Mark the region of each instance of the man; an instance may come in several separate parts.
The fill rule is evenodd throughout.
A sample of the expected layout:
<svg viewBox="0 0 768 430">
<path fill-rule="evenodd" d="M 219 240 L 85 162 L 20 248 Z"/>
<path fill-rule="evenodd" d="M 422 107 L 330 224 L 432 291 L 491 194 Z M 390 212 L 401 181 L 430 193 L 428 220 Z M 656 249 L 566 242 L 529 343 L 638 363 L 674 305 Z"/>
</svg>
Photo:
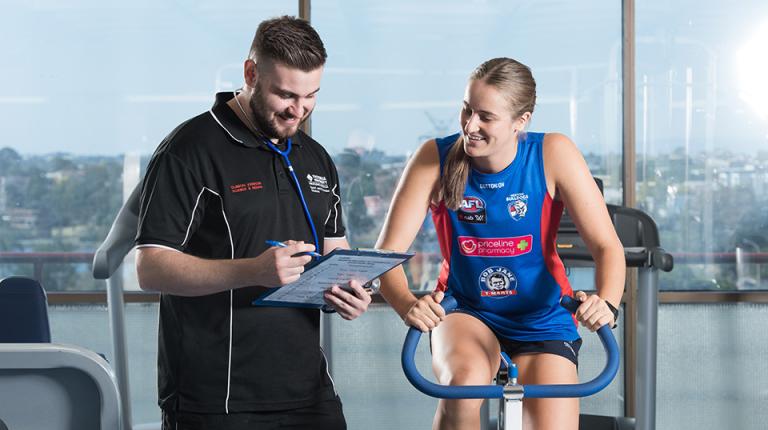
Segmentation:
<svg viewBox="0 0 768 430">
<path fill-rule="evenodd" d="M 347 427 L 319 340 L 319 311 L 313 309 L 252 307 L 251 302 L 265 291 L 297 280 L 312 257 L 305 254 L 316 250 L 324 254 L 338 247 L 347 248 L 336 168 L 324 148 L 298 129 L 313 111 L 327 54 L 320 37 L 308 23 L 292 17 L 280 17 L 260 23 L 244 68 L 245 83 L 241 92 L 217 94 L 213 109 L 181 124 L 162 142 L 150 162 L 142 190 L 136 264 L 142 289 L 161 291 L 159 347 L 159 403 L 163 413 L 163 429 L 317 428 L 340 429 Z M 350 282 L 351 293 L 337 286 L 325 293 L 325 301 L 345 319 L 354 319 L 366 310 L 371 298 L 357 282 Z M 269 247 L 266 240 L 285 241 L 286 247 Z"/>
</svg>

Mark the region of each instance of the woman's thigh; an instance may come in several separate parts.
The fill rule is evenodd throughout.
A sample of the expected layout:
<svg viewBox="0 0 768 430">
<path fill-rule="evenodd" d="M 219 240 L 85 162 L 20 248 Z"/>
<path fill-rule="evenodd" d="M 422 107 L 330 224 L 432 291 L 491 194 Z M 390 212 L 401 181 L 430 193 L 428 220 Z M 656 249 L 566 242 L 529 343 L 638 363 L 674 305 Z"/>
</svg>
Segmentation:
<svg viewBox="0 0 768 430">
<path fill-rule="evenodd" d="M 539 430 L 578 430 L 579 401 L 577 398 L 544 398 L 540 399 L 524 398 L 524 428 Z M 519 376 L 518 383 L 522 385 L 541 384 L 574 384 L 579 382 L 575 364 L 566 358 L 559 355 L 544 353 L 535 353 L 533 354 L 521 354 L 511 358 L 518 366 Z"/>
</svg>

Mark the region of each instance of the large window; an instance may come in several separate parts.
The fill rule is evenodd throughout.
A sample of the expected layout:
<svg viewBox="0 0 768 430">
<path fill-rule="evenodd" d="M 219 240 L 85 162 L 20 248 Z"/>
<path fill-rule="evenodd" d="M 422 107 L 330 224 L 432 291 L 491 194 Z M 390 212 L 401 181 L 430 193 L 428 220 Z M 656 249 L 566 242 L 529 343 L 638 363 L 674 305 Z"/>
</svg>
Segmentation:
<svg viewBox="0 0 768 430">
<path fill-rule="evenodd" d="M 48 291 L 102 291 L 104 283 L 92 280 L 90 261 L 125 198 L 137 183 L 153 149 L 177 124 L 211 107 L 214 92 L 240 87 L 242 65 L 258 21 L 271 16 L 298 13 L 298 1 L 150 1 L 40 0 L 3 2 L 0 29 L 0 277 L 13 274 L 40 278 Z M 424 140 L 457 132 L 459 111 L 468 74 L 482 61 L 499 56 L 514 57 L 531 67 L 538 84 L 538 102 L 530 130 L 564 132 L 580 147 L 594 175 L 604 180 L 606 201 L 620 205 L 622 192 L 621 55 L 621 1 L 501 1 L 312 0 L 312 21 L 326 43 L 329 56 L 311 132 L 331 153 L 339 168 L 350 242 L 356 247 L 374 244 L 406 160 Z M 675 271 L 660 277 L 665 290 L 768 290 L 768 217 L 762 208 L 768 204 L 768 63 L 768 5 L 762 0 L 733 2 L 648 0 L 635 3 L 636 151 L 637 202 L 659 224 L 662 246 L 675 255 Z M 751 346 L 761 333 L 749 331 L 765 310 L 759 305 L 664 304 L 659 317 L 658 428 L 721 427 L 760 428 L 754 409 L 765 400 L 766 370 Z M 401 372 L 395 360 L 404 328 L 391 311 L 379 306 L 354 323 L 333 321 L 334 368 L 351 427 L 428 426 L 435 402 L 415 392 L 403 379 L 391 382 Z M 144 370 L 155 361 L 157 304 L 127 305 L 133 415 L 136 422 L 157 421 L 155 374 Z M 102 304 L 52 305 L 51 320 L 54 342 L 76 343 L 112 357 L 105 309 Z M 412 250 L 419 252 L 407 269 L 413 289 L 432 289 L 440 260 L 432 223 L 428 218 Z M 624 401 L 621 377 L 607 391 L 582 403 L 585 411 L 621 416 Z M 575 289 L 591 288 L 594 272 L 575 268 L 569 274 Z M 713 381 L 707 376 L 732 363 L 756 372 L 729 374 Z M 594 347 L 585 344 L 582 372 L 587 376 L 595 363 Z M 126 289 L 137 289 L 130 257 L 123 275 Z M 378 413 L 392 406 L 397 417 Z M 420 354 L 428 374 L 428 353 Z M 690 366 L 690 356 L 705 357 Z"/>
<path fill-rule="evenodd" d="M 313 121 L 313 136 L 335 153 L 342 181 L 350 243 L 368 247 L 375 242 L 395 186 L 408 157 L 424 141 L 459 131 L 458 117 L 467 79 L 472 70 L 484 61 L 496 57 L 512 57 L 530 66 L 537 81 L 538 101 L 530 129 L 536 131 L 557 131 L 569 135 L 583 152 L 594 174 L 606 182 L 606 198 L 612 203 L 621 203 L 621 141 L 620 106 L 621 18 L 620 3 L 551 1 L 525 3 L 501 1 L 474 2 L 458 1 L 411 2 L 407 1 L 318 1 L 313 3 L 313 22 L 327 42 L 329 57 L 321 94 Z M 427 220 L 412 249 L 422 252 L 409 267 L 413 289 L 432 289 L 440 257 L 432 222 Z"/>
<path fill-rule="evenodd" d="M 163 137 L 181 122 L 210 108 L 215 91 L 235 89 L 242 84 L 242 62 L 246 57 L 258 22 L 265 18 L 285 14 L 297 14 L 297 2 L 198 1 L 194 2 L 156 1 L 105 2 L 86 0 L 5 2 L 0 13 L 0 52 L 4 52 L 0 75 L 0 276 L 12 274 L 38 277 L 48 291 L 103 289 L 103 282 L 93 281 L 90 271 L 93 250 L 103 240 L 121 204 L 139 180 L 142 167 Z M 128 281 L 125 288 L 136 289 L 136 283 Z"/>
<path fill-rule="evenodd" d="M 659 224 L 663 246 L 677 257 L 674 271 L 661 277 L 664 289 L 707 290 L 768 289 L 768 274 L 764 252 L 768 247 L 768 217 L 764 209 L 768 199 L 768 89 L 765 82 L 768 71 L 765 55 L 768 48 L 768 7 L 764 1 L 752 0 L 733 4 L 714 1 L 696 2 L 692 1 L 670 2 L 651 0 L 637 3 L 637 68 L 637 205 L 649 212 Z"/>
<path fill-rule="evenodd" d="M 341 1 L 332 2 L 318 1 L 312 3 L 312 21 L 327 43 L 329 58 L 312 126 L 313 137 L 332 150 L 340 172 L 349 239 L 353 246 L 370 246 L 375 242 L 398 180 L 407 159 L 421 143 L 432 138 L 449 135 L 459 130 L 458 116 L 468 76 L 481 62 L 496 57 L 512 57 L 530 66 L 537 82 L 538 101 L 529 130 L 563 132 L 571 137 L 584 154 L 594 175 L 604 179 L 607 199 L 612 203 L 621 203 L 621 102 L 620 98 L 621 28 L 620 3 L 551 1 L 525 3 L 501 1 L 474 2 L 458 1 L 411 2 L 386 0 L 369 2 Z M 440 259 L 435 231 L 427 218 L 412 248 L 418 252 L 407 268 L 412 289 L 433 289 Z M 419 403 L 434 403 L 428 399 L 408 397 L 408 401 L 387 400 L 394 405 L 402 404 L 397 418 L 386 416 L 388 420 L 408 418 L 406 428 L 423 428 L 432 418 Z M 355 394 L 347 397 L 353 427 L 384 417 L 369 410 L 358 387 L 341 379 L 342 391 Z M 584 404 L 587 411 L 619 416 L 624 409 L 620 378 L 598 399 Z M 571 277 L 578 289 L 592 288 L 592 272 Z M 350 351 L 338 346 L 344 352 L 333 368 L 351 369 L 344 359 Z M 601 358 L 598 345 L 592 345 L 591 351 Z M 402 385 L 387 390 L 403 390 Z"/>
<path fill-rule="evenodd" d="M 184 2 L 163 0 L 116 2 L 83 0 L 3 2 L 0 17 L 0 50 L 3 54 L 0 70 L 0 276 L 23 275 L 41 279 L 46 291 L 104 290 L 104 282 L 92 280 L 91 269 L 92 254 L 105 236 L 120 206 L 139 180 L 148 158 L 163 138 L 179 123 L 210 108 L 216 91 L 232 90 L 242 85 L 242 66 L 259 21 L 268 17 L 298 13 L 297 2 L 271 1 L 204 1 Z M 133 422 L 159 421 L 156 383 L 157 308 L 156 304 L 131 304 L 126 307 Z M 103 354 L 114 364 L 106 309 L 101 305 L 54 306 L 49 310 L 53 342 L 77 344 Z M 124 271 L 125 289 L 137 289 L 135 269 L 129 260 Z"/>
</svg>

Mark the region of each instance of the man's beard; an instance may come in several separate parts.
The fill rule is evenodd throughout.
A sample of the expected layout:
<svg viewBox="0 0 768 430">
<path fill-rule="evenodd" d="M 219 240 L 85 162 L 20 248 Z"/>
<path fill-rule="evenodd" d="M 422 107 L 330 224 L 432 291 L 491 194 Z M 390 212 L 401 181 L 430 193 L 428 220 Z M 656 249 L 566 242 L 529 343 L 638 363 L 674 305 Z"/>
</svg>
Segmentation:
<svg viewBox="0 0 768 430">
<path fill-rule="evenodd" d="M 275 119 L 267 120 L 268 114 L 266 111 L 266 102 L 259 85 L 257 84 L 254 89 L 253 94 L 249 101 L 250 108 L 253 113 L 254 122 L 260 132 L 261 131 L 268 139 L 284 139 L 293 137 L 296 133 L 303 120 L 299 123 L 295 130 L 288 130 L 288 133 L 279 131 Z"/>
</svg>

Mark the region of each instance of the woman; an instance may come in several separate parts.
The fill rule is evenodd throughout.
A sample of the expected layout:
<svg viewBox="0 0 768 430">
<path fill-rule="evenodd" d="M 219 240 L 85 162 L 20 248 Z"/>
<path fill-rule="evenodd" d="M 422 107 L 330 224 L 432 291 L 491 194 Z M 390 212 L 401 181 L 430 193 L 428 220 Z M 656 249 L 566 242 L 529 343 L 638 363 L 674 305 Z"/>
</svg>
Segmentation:
<svg viewBox="0 0 768 430">
<path fill-rule="evenodd" d="M 535 106 L 535 82 L 528 67 L 510 58 L 495 58 L 482 64 L 470 75 L 460 116 L 461 133 L 424 143 L 407 164 L 376 247 L 401 251 L 408 250 L 430 208 L 440 241 L 443 263 L 436 291 L 418 300 L 409 290 L 403 269 L 393 270 L 381 278 L 381 293 L 408 325 L 431 332 L 433 369 L 440 383 L 454 385 L 481 385 L 490 383 L 500 364 L 500 350 L 504 350 L 518 366 L 520 384 L 553 384 L 576 383 L 579 339 L 573 317 L 559 305 L 560 296 L 573 294 L 555 247 L 555 238 L 564 205 L 568 209 L 596 263 L 597 295 L 575 294 L 581 303 L 575 318 L 593 331 L 605 324 L 614 325 L 623 290 L 625 270 L 622 246 L 616 235 L 603 200 L 583 158 L 572 142 L 564 134 L 524 132 Z M 531 430 L 578 429 L 578 399 L 524 399 L 524 428 Z M 481 399 L 440 400 L 433 424 L 434 429 L 458 429 L 479 428 Z M 445 295 L 453 295 L 459 303 L 459 310 L 446 316 L 439 303 Z"/>
</svg>

